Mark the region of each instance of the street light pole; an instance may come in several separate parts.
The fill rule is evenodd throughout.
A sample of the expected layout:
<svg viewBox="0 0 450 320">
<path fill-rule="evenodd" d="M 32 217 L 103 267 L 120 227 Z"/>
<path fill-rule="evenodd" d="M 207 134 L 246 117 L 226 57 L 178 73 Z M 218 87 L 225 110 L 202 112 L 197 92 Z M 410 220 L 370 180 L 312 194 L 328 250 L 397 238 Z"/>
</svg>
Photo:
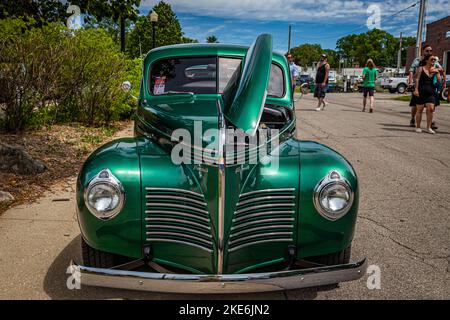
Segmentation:
<svg viewBox="0 0 450 320">
<path fill-rule="evenodd" d="M 152 36 L 153 40 L 152 48 L 153 50 L 156 46 L 156 24 L 158 20 L 158 15 L 155 11 L 151 11 L 153 12 L 150 15 L 150 21 L 152 24 Z"/>
<path fill-rule="evenodd" d="M 152 38 L 153 42 L 152 47 L 152 49 L 155 48 L 156 44 L 156 35 L 155 24 L 156 24 L 153 20 L 152 23 L 152 32 L 153 30 Z"/>
</svg>

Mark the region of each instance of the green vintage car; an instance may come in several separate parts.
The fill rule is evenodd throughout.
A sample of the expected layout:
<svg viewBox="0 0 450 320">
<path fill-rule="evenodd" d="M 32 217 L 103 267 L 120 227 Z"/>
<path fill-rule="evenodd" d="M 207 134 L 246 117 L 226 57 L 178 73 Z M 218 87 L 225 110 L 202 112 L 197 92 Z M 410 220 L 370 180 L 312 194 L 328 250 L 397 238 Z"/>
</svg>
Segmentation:
<svg viewBox="0 0 450 320">
<path fill-rule="evenodd" d="M 258 292 L 290 289 L 331 284 L 358 279 L 366 272 L 366 260 L 350 263 L 350 250 L 355 228 L 359 199 L 357 178 L 353 168 L 340 154 L 321 144 L 296 139 L 296 121 L 289 68 L 284 54 L 273 52 L 271 35 L 260 35 L 251 47 L 219 44 L 186 44 L 162 47 L 150 51 L 145 59 L 133 137 L 115 140 L 99 148 L 85 162 L 77 180 L 77 209 L 82 238 L 83 265 L 72 262 L 81 274 L 81 284 L 152 291 L 202 293 Z"/>
</svg>

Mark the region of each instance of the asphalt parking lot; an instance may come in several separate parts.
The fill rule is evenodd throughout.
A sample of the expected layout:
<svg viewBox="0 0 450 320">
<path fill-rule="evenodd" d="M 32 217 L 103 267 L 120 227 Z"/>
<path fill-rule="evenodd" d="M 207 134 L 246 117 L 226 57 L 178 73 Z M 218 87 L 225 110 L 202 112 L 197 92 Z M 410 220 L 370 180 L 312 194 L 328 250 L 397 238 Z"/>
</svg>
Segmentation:
<svg viewBox="0 0 450 320">
<path fill-rule="evenodd" d="M 0 299 L 181 299 L 185 298 L 196 299 L 396 299 L 450 299 L 450 173 L 450 105 L 442 105 L 435 116 L 439 127 L 437 135 L 417 134 L 409 126 L 409 108 L 407 102 L 393 101 L 390 94 L 378 94 L 375 114 L 361 113 L 361 94 L 332 94 L 328 96 L 330 104 L 324 112 L 315 112 L 315 101 L 309 93 L 297 102 L 298 135 L 301 139 L 318 141 L 332 147 L 348 158 L 355 168 L 359 178 L 361 190 L 360 210 L 353 247 L 353 259 L 367 257 L 370 265 L 379 266 L 381 273 L 381 289 L 369 290 L 366 285 L 367 275 L 360 280 L 342 284 L 337 288 L 315 288 L 273 293 L 206 296 L 165 294 L 85 287 L 80 290 L 68 290 L 66 286 L 67 275 L 66 270 L 71 259 L 80 259 L 79 231 L 75 213 L 74 178 L 56 185 L 36 203 L 14 207 L 0 216 Z M 131 134 L 130 130 L 122 134 Z"/>
</svg>

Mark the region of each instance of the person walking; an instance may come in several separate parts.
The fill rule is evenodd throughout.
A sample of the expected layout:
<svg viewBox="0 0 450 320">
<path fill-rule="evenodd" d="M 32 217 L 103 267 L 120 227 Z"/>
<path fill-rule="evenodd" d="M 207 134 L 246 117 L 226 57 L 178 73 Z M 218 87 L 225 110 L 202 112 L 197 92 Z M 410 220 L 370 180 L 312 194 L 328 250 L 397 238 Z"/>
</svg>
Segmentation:
<svg viewBox="0 0 450 320">
<path fill-rule="evenodd" d="M 288 61 L 290 70 L 292 87 L 292 97 L 294 97 L 296 82 L 299 76 L 299 68 L 295 63 L 292 54 L 288 53 L 287 56 L 286 55 Z"/>
<path fill-rule="evenodd" d="M 426 107 L 427 123 L 427 132 L 431 134 L 435 134 L 435 131 L 431 127 L 433 118 L 433 114 L 436 101 L 435 91 L 436 91 L 435 81 L 440 82 L 441 80 L 439 69 L 435 67 L 437 59 L 435 56 L 427 55 L 423 60 L 420 67 L 418 69 L 416 75 L 416 87 L 414 93 L 417 102 L 416 123 L 416 133 L 422 133 L 421 125 L 422 115 L 424 107 Z"/>
<path fill-rule="evenodd" d="M 316 111 L 324 110 L 327 104 L 325 100 L 326 93 L 328 85 L 330 66 L 327 61 L 327 54 L 322 54 L 319 61 L 317 65 L 317 69 L 315 81 L 315 86 L 314 97 L 318 99 L 318 103 Z"/>
<path fill-rule="evenodd" d="M 367 101 L 367 96 L 369 96 L 370 102 L 370 113 L 373 113 L 375 99 L 374 98 L 375 84 L 378 76 L 378 72 L 372 59 L 368 59 L 366 65 L 366 66 L 363 70 L 362 79 L 363 77 L 363 107 L 362 112 L 365 112 Z"/>
<path fill-rule="evenodd" d="M 411 65 L 410 70 L 409 68 L 408 86 L 412 88 L 415 84 L 414 81 L 416 78 L 416 74 L 419 67 L 425 56 L 428 56 L 432 55 L 433 51 L 432 47 L 426 43 L 422 48 L 422 56 L 419 58 L 415 58 Z M 411 98 L 410 104 L 411 110 L 411 114 L 410 127 L 414 127 L 416 126 L 415 122 L 417 109 L 417 97 L 415 96 L 413 91 Z M 443 69 L 436 60 L 435 68 L 443 71 Z M 432 124 L 432 129 L 435 130 L 437 129 L 435 123 Z"/>
</svg>

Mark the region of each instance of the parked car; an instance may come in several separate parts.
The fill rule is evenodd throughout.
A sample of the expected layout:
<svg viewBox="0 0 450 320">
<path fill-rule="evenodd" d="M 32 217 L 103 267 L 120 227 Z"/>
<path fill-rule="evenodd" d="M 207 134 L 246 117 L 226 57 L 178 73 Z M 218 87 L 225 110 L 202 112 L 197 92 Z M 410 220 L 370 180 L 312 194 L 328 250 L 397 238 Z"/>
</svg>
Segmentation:
<svg viewBox="0 0 450 320">
<path fill-rule="evenodd" d="M 390 77 L 386 77 L 380 78 L 380 84 L 383 89 L 388 89 L 390 93 L 397 93 L 402 94 L 406 92 L 408 88 L 408 76 L 404 75 L 396 75 L 398 76 Z"/>
<path fill-rule="evenodd" d="M 218 292 L 254 292 L 290 289 L 331 284 L 358 279 L 365 274 L 366 261 L 349 262 L 359 202 L 359 183 L 354 169 L 344 157 L 330 148 L 316 142 L 297 140 L 296 135 L 296 120 L 288 63 L 283 55 L 272 51 L 272 36 L 261 34 L 250 48 L 221 44 L 186 44 L 162 47 L 151 50 L 144 60 L 142 81 L 133 137 L 115 140 L 99 148 L 84 163 L 77 180 L 77 213 L 82 236 L 82 264 L 72 263 L 72 269 L 81 273 L 81 284 L 154 291 L 199 293 Z"/>
<path fill-rule="evenodd" d="M 310 83 L 314 82 L 314 80 L 311 76 L 307 75 L 301 75 L 297 78 L 296 83 L 297 84 L 295 85 L 300 86 L 305 83 Z"/>
<path fill-rule="evenodd" d="M 446 81 L 446 87 L 443 91 L 442 89 L 440 93 L 440 98 L 445 101 L 448 101 L 448 93 L 450 84 L 450 75 L 446 75 L 446 79 L 449 79 L 449 80 Z"/>
</svg>

